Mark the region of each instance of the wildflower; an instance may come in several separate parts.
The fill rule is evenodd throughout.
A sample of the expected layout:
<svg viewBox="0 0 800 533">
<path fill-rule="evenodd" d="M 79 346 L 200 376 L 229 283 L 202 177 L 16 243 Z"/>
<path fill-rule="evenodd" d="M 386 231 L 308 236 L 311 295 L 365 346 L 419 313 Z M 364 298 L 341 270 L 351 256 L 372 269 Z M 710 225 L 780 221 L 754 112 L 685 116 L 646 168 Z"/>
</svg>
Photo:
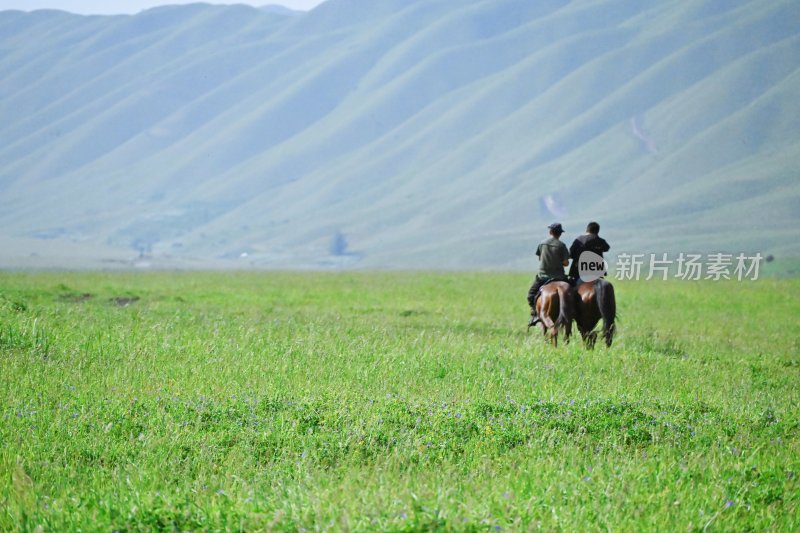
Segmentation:
<svg viewBox="0 0 800 533">
<path fill-rule="evenodd" d="M 724 508 L 727 509 L 733 506 L 734 504 L 734 502 L 730 499 L 726 501 Z"/>
</svg>

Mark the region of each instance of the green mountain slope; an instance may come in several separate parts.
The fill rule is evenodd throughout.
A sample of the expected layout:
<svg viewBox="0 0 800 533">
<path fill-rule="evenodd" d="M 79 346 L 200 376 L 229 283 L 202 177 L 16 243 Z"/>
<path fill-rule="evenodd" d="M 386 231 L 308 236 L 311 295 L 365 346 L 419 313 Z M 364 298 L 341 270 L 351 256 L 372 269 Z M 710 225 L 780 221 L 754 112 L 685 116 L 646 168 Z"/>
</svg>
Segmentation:
<svg viewBox="0 0 800 533">
<path fill-rule="evenodd" d="M 637 1 L 421 0 L 329 0 L 309 13 L 198 4 L 151 9 L 135 16 L 89 17 L 54 11 L 0 12 L 0 172 L 0 265 L 88 265 L 145 255 L 161 265 L 404 268 L 532 268 L 531 251 L 549 221 L 560 219 L 573 239 L 589 219 L 598 219 L 615 251 L 667 252 L 692 251 L 800 255 L 795 238 L 800 201 L 796 167 L 800 156 L 800 5 L 792 1 Z M 349 244 L 331 257 L 332 239 Z"/>
</svg>

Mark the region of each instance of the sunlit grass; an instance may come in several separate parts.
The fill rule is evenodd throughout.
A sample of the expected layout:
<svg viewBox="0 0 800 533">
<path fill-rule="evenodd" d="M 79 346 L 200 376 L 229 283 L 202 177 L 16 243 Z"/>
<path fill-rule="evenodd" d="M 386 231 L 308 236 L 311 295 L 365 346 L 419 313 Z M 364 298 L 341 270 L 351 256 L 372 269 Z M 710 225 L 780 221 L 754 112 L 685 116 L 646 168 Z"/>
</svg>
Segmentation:
<svg viewBox="0 0 800 533">
<path fill-rule="evenodd" d="M 494 274 L 264 274 L 81 274 L 3 274 L 0 278 L 0 440 L 0 529 L 220 529 L 515 530 L 542 527 L 546 529 L 798 529 L 800 496 L 798 448 L 798 322 L 800 284 L 795 280 L 740 283 L 629 283 L 616 285 L 621 317 L 615 346 L 587 352 L 578 341 L 552 349 L 538 333 L 526 331 L 526 276 Z"/>
</svg>

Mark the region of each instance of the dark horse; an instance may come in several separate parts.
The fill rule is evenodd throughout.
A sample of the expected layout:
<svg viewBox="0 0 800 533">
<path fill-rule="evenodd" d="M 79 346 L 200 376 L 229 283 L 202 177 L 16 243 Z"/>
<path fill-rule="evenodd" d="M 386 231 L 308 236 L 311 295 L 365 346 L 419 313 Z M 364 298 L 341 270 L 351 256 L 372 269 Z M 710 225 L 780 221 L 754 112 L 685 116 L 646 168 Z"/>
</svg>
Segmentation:
<svg viewBox="0 0 800 533">
<path fill-rule="evenodd" d="M 592 282 L 584 282 L 573 289 L 573 293 L 575 312 L 574 317 L 579 331 L 588 349 L 593 349 L 596 342 L 598 334 L 594 329 L 599 320 L 603 319 L 603 336 L 606 346 L 611 347 L 615 328 L 616 312 L 616 305 L 613 285 L 602 278 Z"/>
<path fill-rule="evenodd" d="M 557 346 L 558 328 L 564 329 L 564 339 L 568 344 L 571 333 L 571 323 L 573 318 L 572 303 L 570 295 L 570 285 L 565 282 L 555 281 L 542 286 L 536 305 L 536 312 L 541 321 L 540 323 L 544 334 L 549 334 L 553 345 Z"/>
</svg>

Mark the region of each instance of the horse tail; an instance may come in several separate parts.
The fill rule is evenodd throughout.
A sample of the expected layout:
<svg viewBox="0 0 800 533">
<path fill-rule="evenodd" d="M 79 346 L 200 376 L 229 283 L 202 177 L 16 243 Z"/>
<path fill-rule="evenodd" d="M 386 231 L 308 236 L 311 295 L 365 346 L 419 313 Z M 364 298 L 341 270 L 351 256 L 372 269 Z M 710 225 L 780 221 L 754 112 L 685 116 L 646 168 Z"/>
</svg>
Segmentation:
<svg viewBox="0 0 800 533">
<path fill-rule="evenodd" d="M 565 331 L 567 336 L 569 336 L 571 332 L 571 323 L 573 319 L 571 293 L 570 289 L 563 290 L 559 289 L 558 291 L 559 301 L 559 313 L 555 323 L 555 327 L 562 327 Z"/>
<path fill-rule="evenodd" d="M 614 287 L 611 283 L 602 278 L 595 281 L 595 291 L 597 300 L 597 304 L 603 321 L 603 335 L 607 346 L 611 346 L 615 328 L 615 322 L 617 315 Z"/>
</svg>

